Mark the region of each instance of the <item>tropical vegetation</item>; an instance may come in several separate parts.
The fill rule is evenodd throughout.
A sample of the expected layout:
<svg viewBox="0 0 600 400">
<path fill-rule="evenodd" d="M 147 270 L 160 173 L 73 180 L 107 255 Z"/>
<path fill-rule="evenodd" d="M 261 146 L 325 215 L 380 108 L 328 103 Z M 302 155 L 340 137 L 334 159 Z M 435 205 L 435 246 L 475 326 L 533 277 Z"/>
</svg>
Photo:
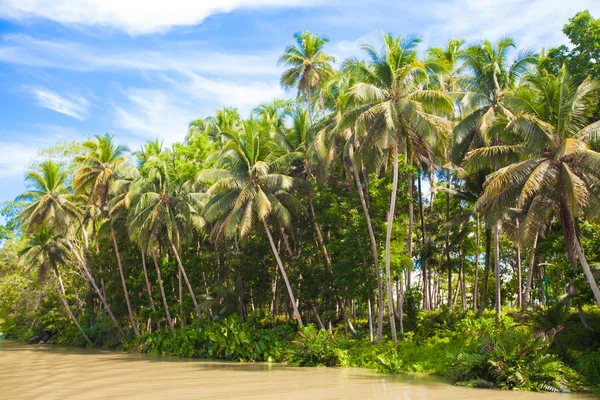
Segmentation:
<svg viewBox="0 0 600 400">
<path fill-rule="evenodd" d="M 519 49 L 511 38 L 473 43 L 451 39 L 446 46 L 420 52 L 418 38 L 383 33 L 379 45 L 365 44 L 361 55 L 338 61 L 329 53 L 327 37 L 309 32 L 298 33 L 280 57 L 281 85 L 293 93 L 292 99 L 260 104 L 246 118 L 230 106 L 191 123 L 183 141 L 168 147 L 156 140 L 131 151 L 108 133 L 44 150 L 26 174 L 26 192 L 2 208 L 4 223 L 0 230 L 0 329 L 6 336 L 26 339 L 43 330 L 53 333 L 55 342 L 202 358 L 283 362 L 301 366 L 359 366 L 390 373 L 417 371 L 443 375 L 460 385 L 528 390 L 566 391 L 600 387 L 600 271 L 600 83 L 596 65 L 599 21 L 582 11 L 564 27 L 573 47 L 562 46 L 540 54 Z"/>
</svg>

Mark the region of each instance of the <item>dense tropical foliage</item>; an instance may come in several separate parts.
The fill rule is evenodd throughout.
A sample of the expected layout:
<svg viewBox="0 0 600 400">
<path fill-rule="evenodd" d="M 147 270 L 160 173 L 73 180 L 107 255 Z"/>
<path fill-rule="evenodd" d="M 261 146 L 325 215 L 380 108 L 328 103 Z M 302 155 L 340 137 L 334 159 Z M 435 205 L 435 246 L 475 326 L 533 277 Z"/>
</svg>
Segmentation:
<svg viewBox="0 0 600 400">
<path fill-rule="evenodd" d="M 0 329 L 6 336 L 26 338 L 42 330 L 53 332 L 56 341 L 195 357 L 289 362 L 294 365 L 337 365 L 375 368 L 383 372 L 421 371 L 442 374 L 463 385 L 532 390 L 564 391 L 600 385 L 600 297 L 598 265 L 600 258 L 600 83 L 596 64 L 581 61 L 594 52 L 588 36 L 597 35 L 599 22 L 585 12 L 574 17 L 564 30 L 576 47 L 553 49 L 542 56 L 518 49 L 511 38 L 468 44 L 459 39 L 419 55 L 419 39 L 383 34 L 380 51 L 373 45 L 363 45 L 364 54 L 338 61 L 328 53 L 326 37 L 306 32 L 297 34 L 280 57 L 282 86 L 297 93 L 296 98 L 258 105 L 246 120 L 232 107 L 191 123 L 184 141 L 169 148 L 155 140 L 132 152 L 108 134 L 45 150 L 26 174 L 27 191 L 1 210 L 5 221 L 0 230 Z"/>
</svg>

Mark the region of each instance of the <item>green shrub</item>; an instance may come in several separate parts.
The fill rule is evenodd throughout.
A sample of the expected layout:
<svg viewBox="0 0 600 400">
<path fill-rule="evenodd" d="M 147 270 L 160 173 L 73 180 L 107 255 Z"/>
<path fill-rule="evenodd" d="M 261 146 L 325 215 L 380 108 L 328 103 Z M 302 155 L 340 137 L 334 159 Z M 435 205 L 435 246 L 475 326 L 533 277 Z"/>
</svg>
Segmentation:
<svg viewBox="0 0 600 400">
<path fill-rule="evenodd" d="M 286 359 L 291 365 L 300 366 L 335 366 L 340 365 L 340 353 L 337 348 L 334 337 L 325 330 L 318 330 L 311 324 L 301 329 L 298 333 L 298 338 L 292 341 L 292 345 L 288 350 Z"/>
<path fill-rule="evenodd" d="M 577 369 L 583 376 L 587 384 L 595 391 L 600 391 L 600 349 L 598 351 L 586 354 L 582 356 L 579 360 L 577 364 Z"/>
<path fill-rule="evenodd" d="M 495 387 L 503 389 L 517 389 L 524 390 L 565 392 L 578 386 L 577 374 L 571 369 L 563 364 L 556 355 L 548 353 L 550 342 L 535 339 L 530 329 L 522 327 L 502 331 L 494 337 L 482 337 L 479 351 L 461 353 L 456 357 L 456 362 L 449 370 L 449 376 L 455 383 L 466 386 L 483 387 Z"/>
</svg>

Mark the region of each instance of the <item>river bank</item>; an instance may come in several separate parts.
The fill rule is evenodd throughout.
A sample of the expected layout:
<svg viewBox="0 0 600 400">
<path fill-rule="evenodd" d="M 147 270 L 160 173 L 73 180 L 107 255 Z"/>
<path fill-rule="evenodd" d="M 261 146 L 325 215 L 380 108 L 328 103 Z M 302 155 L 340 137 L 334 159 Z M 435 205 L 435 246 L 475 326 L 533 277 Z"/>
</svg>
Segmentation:
<svg viewBox="0 0 600 400">
<path fill-rule="evenodd" d="M 166 398 L 189 399 L 206 399 L 210 398 L 231 399 L 307 399 L 395 399 L 402 398 L 451 399 L 472 399 L 481 398 L 482 392 L 475 389 L 453 386 L 442 380 L 420 374 L 378 375 L 369 370 L 354 368 L 298 368 L 271 363 L 242 363 L 193 360 L 175 357 L 125 353 L 50 345 L 29 345 L 5 340 L 0 342 L 0 364 L 12 366 L 5 369 L 0 377 L 0 392 L 6 400 L 52 399 L 162 399 Z M 492 390 L 485 392 L 485 397 L 492 400 L 585 399 L 592 397 L 584 395 L 553 395 Z"/>
<path fill-rule="evenodd" d="M 94 346 L 115 350 L 152 355 L 163 355 L 197 359 L 279 363 L 305 367 L 347 367 L 362 368 L 386 374 L 422 373 L 443 378 L 446 382 L 464 386 L 532 391 L 552 391 L 559 392 L 594 391 L 598 386 L 598 337 L 581 326 L 576 313 L 572 314 L 560 328 L 551 332 L 539 328 L 533 320 L 534 314 L 505 314 L 497 325 L 493 313 L 486 313 L 479 318 L 473 313 L 439 312 L 421 314 L 417 325 L 394 346 L 386 337 L 378 346 L 370 342 L 368 326 L 357 320 L 357 336 L 348 333 L 342 324 L 334 327 L 333 333 L 312 326 L 299 329 L 294 323 L 274 323 L 256 313 L 243 321 L 235 314 L 223 319 L 211 320 L 196 320 L 184 327 L 177 328 L 172 334 L 169 330 L 145 331 L 138 337 L 128 336 L 124 339 L 110 331 L 94 335 Z M 50 342 L 72 345 L 84 345 L 82 338 L 75 332 L 58 333 Z M 587 320 L 594 326 L 600 322 L 598 309 L 586 310 Z"/>
</svg>

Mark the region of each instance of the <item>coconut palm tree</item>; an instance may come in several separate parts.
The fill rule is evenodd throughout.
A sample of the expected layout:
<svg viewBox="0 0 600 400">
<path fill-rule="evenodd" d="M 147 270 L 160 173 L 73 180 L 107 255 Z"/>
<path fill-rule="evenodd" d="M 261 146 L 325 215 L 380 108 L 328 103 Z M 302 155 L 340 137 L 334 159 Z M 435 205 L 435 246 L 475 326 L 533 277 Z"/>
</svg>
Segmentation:
<svg viewBox="0 0 600 400">
<path fill-rule="evenodd" d="M 69 251 L 66 246 L 63 239 L 57 234 L 55 228 L 50 228 L 45 225 L 40 225 L 34 232 L 27 235 L 24 241 L 22 249 L 19 253 L 20 259 L 20 263 L 28 269 L 35 268 L 39 275 L 40 279 L 45 279 L 50 269 L 52 277 L 51 279 L 55 287 L 63 305 L 69 316 L 73 322 L 77 327 L 88 344 L 92 345 L 91 341 L 79 323 L 72 311 L 65 296 L 64 289 L 60 275 L 59 266 L 67 263 L 69 258 Z"/>
<path fill-rule="evenodd" d="M 103 136 L 98 136 L 83 143 L 85 154 L 75 157 L 75 162 L 81 166 L 77 170 L 73 184 L 74 189 L 78 192 L 88 194 L 88 204 L 98 207 L 101 214 L 107 218 L 119 270 L 130 321 L 135 335 L 139 337 L 139 331 L 134 318 L 124 273 L 119 247 L 113 222 L 112 210 L 106 208 L 111 196 L 114 192 L 113 187 L 115 182 L 121 178 L 131 164 L 125 154 L 129 151 L 127 147 L 115 144 L 111 135 L 107 134 Z"/>
<path fill-rule="evenodd" d="M 335 62 L 335 58 L 329 55 L 324 50 L 324 46 L 330 41 L 325 37 L 307 32 L 293 34 L 296 44 L 289 45 L 279 59 L 279 63 L 289 68 L 283 72 L 280 78 L 281 85 L 286 88 L 298 88 L 298 96 L 306 94 L 306 108 L 308 113 L 310 125 L 314 123 L 312 108 L 312 94 L 317 90 L 333 75 L 332 63 Z M 328 270 L 331 264 L 331 259 L 323 238 L 322 232 L 316 218 L 310 189 L 307 193 L 308 210 L 312 221 L 318 243 L 323 252 Z M 312 174 L 312 170 L 307 146 L 306 146 L 304 165 L 305 180 L 310 181 Z M 323 105 L 322 92 L 320 98 Z M 312 140 L 306 140 L 312 144 Z"/>
<path fill-rule="evenodd" d="M 285 283 L 294 312 L 294 316 L 300 326 L 303 324 L 291 285 L 271 232 L 270 222 L 285 229 L 291 229 L 292 215 L 303 211 L 302 204 L 289 192 L 295 189 L 306 189 L 306 184 L 302 180 L 278 173 L 282 160 L 272 156 L 272 144 L 269 140 L 268 132 L 261 130 L 259 125 L 252 121 L 245 123 L 242 130 L 225 134 L 228 140 L 219 152 L 219 168 L 203 170 L 199 175 L 199 181 L 214 182 L 207 192 L 209 196 L 202 213 L 207 220 L 213 223 L 212 236 L 217 242 L 223 236 L 232 237 L 238 234 L 241 238 L 250 233 L 255 222 L 262 224 L 270 244 L 282 277 Z"/>
<path fill-rule="evenodd" d="M 74 201 L 74 197 L 68 183 L 68 173 L 59 163 L 52 161 L 44 161 L 35 170 L 28 172 L 25 178 L 30 188 L 21 195 L 18 200 L 31 203 L 23 209 L 20 215 L 21 220 L 29 230 L 34 230 L 45 224 L 49 226 L 53 226 L 61 232 L 66 232 L 71 226 L 73 222 L 80 219 L 81 213 Z"/>
<path fill-rule="evenodd" d="M 81 213 L 73 200 L 76 200 L 68 183 L 68 174 L 61 164 L 51 161 L 45 161 L 38 166 L 37 170 L 31 171 L 25 177 L 31 188 L 22 194 L 18 199 L 31 203 L 23 209 L 19 217 L 29 231 L 33 231 L 42 225 L 53 226 L 63 237 L 68 247 L 76 258 L 84 274 L 101 301 L 110 318 L 122 334 L 122 331 L 105 297 L 98 287 L 85 260 L 82 252 L 78 250 L 69 236 L 78 228 L 83 236 L 86 249 L 88 245 L 87 233 L 81 221 Z"/>
<path fill-rule="evenodd" d="M 574 270 L 577 270 L 577 258 L 599 306 L 600 304 L 600 291 L 587 261 L 579 240 L 576 225 L 577 218 L 586 216 L 594 220 L 600 217 L 600 153 L 589 148 L 592 137 L 600 128 L 600 121 L 590 123 L 595 107 L 600 99 L 600 82 L 589 78 L 578 86 L 564 67 L 557 76 L 545 75 L 528 77 L 526 85 L 518 90 L 510 101 L 517 112 L 508 122 L 505 129 L 517 135 L 520 141 L 515 144 L 490 146 L 472 151 L 467 157 L 476 162 L 492 154 L 500 153 L 514 157 L 513 162 L 493 173 L 487 179 L 485 190 L 477 204 L 477 208 L 497 218 L 505 212 L 507 206 L 514 205 L 527 211 L 524 220 L 525 232 L 534 235 L 546 224 L 552 210 L 556 210 L 563 231 L 568 258 Z"/>
<path fill-rule="evenodd" d="M 184 267 L 181 257 L 181 247 L 186 237 L 186 233 L 194 229 L 201 229 L 205 223 L 199 213 L 202 207 L 202 194 L 195 191 L 193 186 L 188 182 L 179 182 L 171 175 L 175 173 L 171 152 L 165 152 L 157 156 L 153 157 L 146 162 L 140 178 L 131 184 L 130 188 L 133 207 L 129 218 L 131 231 L 138 237 L 138 241 L 144 250 L 151 250 L 154 257 L 156 256 L 154 244 L 159 236 L 164 236 L 169 247 L 177 261 L 179 269 L 190 293 L 196 314 L 200 317 L 200 311 L 195 294 Z M 166 299 L 163 298 L 166 307 Z"/>
<path fill-rule="evenodd" d="M 432 66 L 431 83 L 432 87 L 448 92 L 455 99 L 463 93 L 461 85 L 461 66 L 458 59 L 461 49 L 465 42 L 462 40 L 451 39 L 447 44 L 445 48 L 440 47 L 432 48 L 427 51 L 429 61 Z M 450 221 L 450 202 L 451 172 L 450 157 L 451 146 L 447 146 L 444 152 L 444 162 L 446 165 L 446 199 L 446 221 Z M 448 298 L 447 303 L 451 308 L 452 302 L 452 265 L 450 261 L 450 229 L 447 227 L 445 231 L 445 250 L 448 278 Z M 408 205 L 412 208 L 412 202 Z M 408 247 L 412 250 L 412 244 Z"/>
<path fill-rule="evenodd" d="M 440 143 L 440 135 L 451 130 L 448 122 L 436 114 L 451 114 L 453 105 L 451 98 L 441 91 L 426 88 L 429 80 L 428 72 L 430 68 L 424 63 L 418 60 L 415 48 L 419 41 L 413 38 L 404 38 L 383 34 L 383 49 L 379 52 L 371 45 L 362 46 L 371 60 L 368 64 L 358 60 L 347 61 L 345 68 L 358 76 L 359 81 L 350 89 L 357 106 L 348 114 L 355 118 L 356 124 L 363 124 L 365 135 L 361 141 L 373 141 L 380 148 L 389 149 L 393 167 L 392 175 L 393 179 L 390 206 L 387 223 L 385 260 L 386 264 L 386 282 L 392 339 L 396 342 L 395 323 L 393 319 L 393 302 L 390 265 L 390 256 L 392 225 L 394 220 L 398 181 L 398 160 L 400 148 L 406 159 L 410 159 L 418 151 L 414 148 L 416 143 Z"/>
<path fill-rule="evenodd" d="M 333 75 L 332 63 L 335 62 L 335 58 L 327 54 L 323 48 L 330 41 L 326 37 L 306 31 L 306 32 L 294 34 L 295 44 L 289 45 L 279 59 L 279 63 L 289 68 L 282 73 L 280 80 L 281 85 L 286 88 L 298 88 L 298 94 L 306 94 L 307 108 L 311 125 L 313 124 L 312 103 L 312 98 L 313 92 L 319 88 L 327 79 Z"/>
<path fill-rule="evenodd" d="M 503 130 L 502 124 L 496 124 L 498 120 L 510 118 L 512 114 L 503 101 L 506 92 L 516 87 L 520 79 L 537 60 L 537 56 L 531 51 L 519 52 L 511 63 L 510 52 L 516 47 L 514 41 L 509 38 L 502 38 L 495 44 L 487 41 L 471 46 L 460 53 L 459 58 L 463 63 L 464 68 L 469 71 L 471 75 L 462 77 L 460 81 L 465 92 L 462 96 L 460 104 L 461 114 L 461 119 L 454 129 L 454 141 L 452 149 L 452 161 L 457 164 L 462 163 L 466 154 L 469 150 L 500 143 Z M 500 313 L 500 287 L 499 260 L 495 259 L 496 291 L 496 309 L 498 318 Z M 495 240 L 498 236 L 499 221 L 488 221 L 488 225 L 493 225 L 495 253 L 499 253 L 499 243 Z M 482 310 L 486 300 L 482 298 L 480 305 Z M 494 170 L 499 168 L 500 164 L 490 166 Z M 486 286 L 482 292 L 486 294 Z"/>
</svg>

